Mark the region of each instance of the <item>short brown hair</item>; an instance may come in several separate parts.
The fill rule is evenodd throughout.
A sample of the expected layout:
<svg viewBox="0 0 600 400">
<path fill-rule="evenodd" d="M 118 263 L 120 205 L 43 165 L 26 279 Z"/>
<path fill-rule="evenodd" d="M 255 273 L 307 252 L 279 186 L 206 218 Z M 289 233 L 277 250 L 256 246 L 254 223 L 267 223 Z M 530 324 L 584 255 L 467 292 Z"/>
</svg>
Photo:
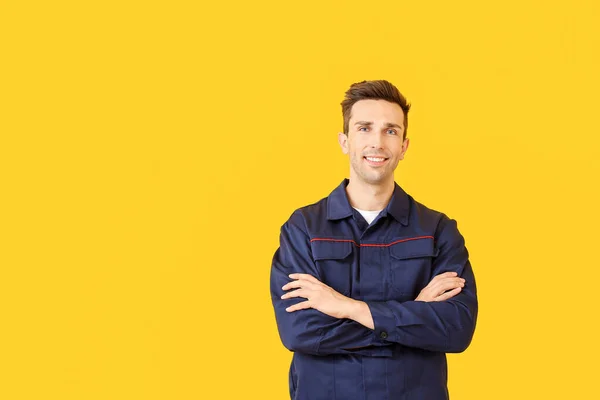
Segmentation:
<svg viewBox="0 0 600 400">
<path fill-rule="evenodd" d="M 408 112 L 411 106 L 406 99 L 394 85 L 385 80 L 373 80 L 371 81 L 364 81 L 352 84 L 345 94 L 345 99 L 341 102 L 344 125 L 344 134 L 348 135 L 349 131 L 349 122 L 351 115 L 352 106 L 358 101 L 367 99 L 384 100 L 389 102 L 398 104 L 402 108 L 404 116 L 404 133 L 403 138 L 406 138 L 408 123 Z"/>
</svg>

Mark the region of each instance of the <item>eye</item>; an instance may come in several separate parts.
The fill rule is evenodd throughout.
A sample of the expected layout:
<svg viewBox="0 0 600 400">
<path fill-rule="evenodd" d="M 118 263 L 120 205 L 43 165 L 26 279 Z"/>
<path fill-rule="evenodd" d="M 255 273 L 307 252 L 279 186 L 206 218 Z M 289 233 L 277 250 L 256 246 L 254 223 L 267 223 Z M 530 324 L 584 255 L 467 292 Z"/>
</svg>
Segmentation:
<svg viewBox="0 0 600 400">
<path fill-rule="evenodd" d="M 393 134 L 393 135 L 397 134 L 396 130 L 392 129 L 388 129 L 387 133 L 389 134 Z"/>
<path fill-rule="evenodd" d="M 358 131 L 361 131 L 365 132 L 368 128 L 363 126 L 361 127 L 359 127 Z"/>
</svg>

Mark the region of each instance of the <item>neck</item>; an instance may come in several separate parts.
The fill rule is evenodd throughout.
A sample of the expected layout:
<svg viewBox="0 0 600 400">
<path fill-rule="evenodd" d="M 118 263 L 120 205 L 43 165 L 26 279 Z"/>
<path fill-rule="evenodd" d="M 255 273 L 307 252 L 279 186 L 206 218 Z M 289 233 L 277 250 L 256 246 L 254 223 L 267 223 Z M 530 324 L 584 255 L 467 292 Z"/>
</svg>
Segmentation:
<svg viewBox="0 0 600 400">
<path fill-rule="evenodd" d="M 371 211 L 383 210 L 389 202 L 393 194 L 394 188 L 394 180 L 377 185 L 368 184 L 357 179 L 351 179 L 346 188 L 346 192 L 351 206 L 362 210 Z"/>
</svg>

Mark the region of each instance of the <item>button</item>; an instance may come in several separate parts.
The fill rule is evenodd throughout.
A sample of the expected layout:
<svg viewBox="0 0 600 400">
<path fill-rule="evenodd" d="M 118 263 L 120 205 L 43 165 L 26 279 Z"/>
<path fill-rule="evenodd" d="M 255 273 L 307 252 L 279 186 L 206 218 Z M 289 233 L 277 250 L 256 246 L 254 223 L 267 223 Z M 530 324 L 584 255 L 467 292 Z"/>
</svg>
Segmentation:
<svg viewBox="0 0 600 400">
<path fill-rule="evenodd" d="M 380 333 L 380 337 L 383 339 L 386 339 L 388 336 L 387 332 L 383 331 Z"/>
</svg>

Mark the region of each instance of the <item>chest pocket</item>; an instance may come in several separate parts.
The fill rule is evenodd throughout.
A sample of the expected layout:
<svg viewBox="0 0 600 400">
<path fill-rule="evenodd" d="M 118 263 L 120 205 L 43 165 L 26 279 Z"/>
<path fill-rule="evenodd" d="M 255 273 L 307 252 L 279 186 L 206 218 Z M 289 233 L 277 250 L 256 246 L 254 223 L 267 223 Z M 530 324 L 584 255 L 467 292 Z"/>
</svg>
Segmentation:
<svg viewBox="0 0 600 400">
<path fill-rule="evenodd" d="M 418 294 L 429 282 L 431 278 L 432 262 L 438 251 L 435 247 L 433 238 L 422 238 L 411 240 L 404 240 L 400 237 L 392 241 L 393 244 L 389 246 L 390 274 L 389 280 L 390 294 L 395 298 L 402 300 L 414 300 Z"/>
<path fill-rule="evenodd" d="M 349 296 L 351 291 L 353 252 L 353 243 L 348 241 L 312 241 L 311 247 L 313 258 L 320 273 L 322 278 L 322 282 L 344 295 Z"/>
</svg>

